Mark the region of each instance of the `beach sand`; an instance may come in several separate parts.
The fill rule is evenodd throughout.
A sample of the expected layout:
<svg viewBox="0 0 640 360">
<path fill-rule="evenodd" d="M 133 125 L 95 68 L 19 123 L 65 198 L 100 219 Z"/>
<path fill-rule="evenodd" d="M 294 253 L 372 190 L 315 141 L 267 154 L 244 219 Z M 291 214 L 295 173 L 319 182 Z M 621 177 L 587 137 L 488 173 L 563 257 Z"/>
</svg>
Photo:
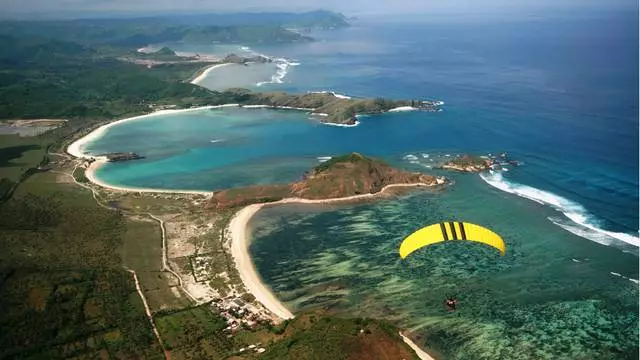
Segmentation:
<svg viewBox="0 0 640 360">
<path fill-rule="evenodd" d="M 287 309 L 285 305 L 277 299 L 270 289 L 264 285 L 256 269 L 249 252 L 250 237 L 247 233 L 248 224 L 252 217 L 263 207 L 294 203 L 311 204 L 324 204 L 354 201 L 381 196 L 387 190 L 393 188 L 427 186 L 427 184 L 417 183 L 415 184 L 395 184 L 387 185 L 377 193 L 357 195 L 347 197 L 316 200 L 297 198 L 288 198 L 273 202 L 248 205 L 236 213 L 228 225 L 228 232 L 231 242 L 230 246 L 233 259 L 241 279 L 248 292 L 252 294 L 265 308 L 282 320 L 294 318 L 293 313 Z M 407 337 L 401 335 L 405 343 L 414 349 L 421 360 L 433 360 L 433 358 L 423 351 Z"/>
<path fill-rule="evenodd" d="M 189 83 L 197 85 L 201 82 L 207 77 L 210 72 L 218 68 L 229 65 L 231 65 L 234 63 L 222 63 L 224 64 L 219 64 L 213 65 L 208 67 Z"/>
<path fill-rule="evenodd" d="M 248 249 L 249 245 L 249 238 L 246 233 L 248 223 L 255 214 L 262 208 L 266 206 L 272 206 L 290 203 L 315 204 L 324 204 L 353 201 L 376 197 L 382 195 L 386 190 L 396 187 L 406 187 L 429 186 L 422 183 L 415 184 L 393 184 L 385 186 L 380 192 L 372 194 L 365 194 L 346 197 L 316 200 L 312 200 L 299 198 L 287 198 L 276 202 L 255 204 L 247 206 L 236 213 L 230 222 L 228 228 L 228 232 L 231 242 L 231 253 L 240 276 L 248 291 L 267 309 L 282 319 L 288 319 L 294 316 L 273 294 L 262 282 L 251 259 Z"/>
<path fill-rule="evenodd" d="M 265 308 L 280 319 L 290 319 L 294 316 L 273 294 L 262 282 L 256 270 L 248 250 L 250 240 L 247 233 L 247 226 L 252 217 L 261 209 L 266 206 L 272 206 L 290 203 L 315 204 L 323 204 L 354 201 L 373 198 L 380 196 L 389 189 L 406 187 L 429 186 L 418 182 L 417 184 L 395 184 L 387 185 L 377 193 L 357 195 L 347 197 L 316 200 L 297 198 L 288 198 L 275 202 L 249 205 L 237 212 L 229 223 L 228 230 L 231 241 L 231 251 L 235 265 L 246 288 Z M 210 197 L 213 192 L 189 190 L 173 190 L 149 188 L 140 188 L 117 186 L 106 183 L 95 176 L 96 171 L 107 162 L 105 157 L 91 156 L 83 153 L 82 149 L 86 144 L 103 136 L 107 129 L 121 123 L 145 118 L 158 115 L 217 108 L 241 106 L 235 103 L 215 106 L 209 106 L 187 109 L 163 110 L 148 114 L 119 120 L 101 126 L 68 146 L 67 153 L 79 159 L 95 159 L 86 170 L 85 175 L 89 181 L 106 189 L 130 192 L 192 194 Z M 423 351 L 409 339 L 403 336 L 403 340 L 413 348 L 422 360 L 434 360 Z M 245 107 L 263 108 L 272 106 L 260 105 L 250 105 Z M 299 110 L 313 110 L 288 107 L 279 107 L 284 109 Z"/>
<path fill-rule="evenodd" d="M 92 162 L 85 172 L 85 177 L 90 181 L 95 184 L 110 190 L 124 191 L 128 192 L 161 193 L 181 194 L 200 195 L 208 197 L 212 197 L 212 192 L 192 190 L 184 190 L 180 189 L 176 190 L 145 188 L 125 187 L 112 185 L 104 182 L 95 176 L 96 170 L 105 164 L 106 160 L 100 158 Z"/>
</svg>

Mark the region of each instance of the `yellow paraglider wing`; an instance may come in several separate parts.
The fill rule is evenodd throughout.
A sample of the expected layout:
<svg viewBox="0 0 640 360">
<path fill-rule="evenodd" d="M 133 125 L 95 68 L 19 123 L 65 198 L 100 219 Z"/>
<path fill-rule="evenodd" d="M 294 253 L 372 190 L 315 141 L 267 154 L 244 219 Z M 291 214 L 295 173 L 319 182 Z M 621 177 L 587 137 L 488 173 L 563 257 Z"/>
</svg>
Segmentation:
<svg viewBox="0 0 640 360">
<path fill-rule="evenodd" d="M 504 255 L 506 251 L 506 246 L 503 239 L 498 235 L 492 231 L 479 225 L 463 222 L 445 222 L 428 226 L 418 230 L 410 235 L 401 243 L 399 251 L 400 257 L 403 259 L 413 252 L 425 246 L 441 242 L 457 240 L 461 240 L 472 241 L 482 243 L 493 247 L 500 251 L 501 255 Z"/>
</svg>

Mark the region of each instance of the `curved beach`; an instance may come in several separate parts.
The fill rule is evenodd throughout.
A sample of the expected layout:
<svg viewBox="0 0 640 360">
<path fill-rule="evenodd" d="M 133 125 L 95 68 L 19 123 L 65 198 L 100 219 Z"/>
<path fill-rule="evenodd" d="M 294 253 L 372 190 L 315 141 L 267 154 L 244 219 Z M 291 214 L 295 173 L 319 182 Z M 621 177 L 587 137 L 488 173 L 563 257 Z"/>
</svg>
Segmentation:
<svg viewBox="0 0 640 360">
<path fill-rule="evenodd" d="M 92 162 L 86 170 L 85 175 L 86 178 L 93 183 L 102 187 L 112 190 L 134 192 L 157 193 L 164 193 L 185 194 L 211 196 L 212 192 L 193 190 L 187 190 L 183 189 L 177 190 L 149 188 L 126 187 L 109 184 L 97 178 L 95 172 L 108 161 L 100 158 Z"/>
<path fill-rule="evenodd" d="M 238 104 L 225 104 L 221 105 L 216 105 L 206 106 L 184 109 L 169 109 L 156 111 L 151 113 L 113 121 L 99 127 L 89 133 L 81 138 L 76 140 L 67 147 L 66 152 L 75 157 L 80 158 L 97 157 L 87 155 L 82 151 L 84 146 L 88 143 L 94 141 L 104 135 L 108 129 L 119 124 L 136 120 L 139 120 L 160 115 L 176 114 L 176 113 L 197 111 L 209 109 L 229 107 L 236 107 L 241 106 Z"/>
<path fill-rule="evenodd" d="M 423 183 L 413 184 L 389 184 L 376 193 L 363 194 L 346 197 L 314 200 L 299 198 L 286 198 L 275 202 L 254 204 L 246 206 L 236 213 L 229 223 L 227 232 L 230 242 L 230 249 L 236 268 L 245 287 L 266 309 L 283 320 L 294 318 L 293 313 L 284 305 L 262 281 L 251 258 L 249 251 L 250 238 L 247 229 L 250 220 L 262 207 L 293 203 L 312 204 L 323 204 L 353 201 L 381 196 L 386 190 L 397 187 L 409 187 L 430 186 Z M 419 358 L 423 360 L 434 360 L 407 337 L 401 335 L 404 342 L 417 352 Z"/>
<path fill-rule="evenodd" d="M 224 66 L 230 65 L 233 63 L 224 63 L 222 64 L 218 64 L 210 66 L 206 68 L 197 76 L 189 83 L 196 85 L 197 85 L 205 79 L 211 71 Z"/>
</svg>

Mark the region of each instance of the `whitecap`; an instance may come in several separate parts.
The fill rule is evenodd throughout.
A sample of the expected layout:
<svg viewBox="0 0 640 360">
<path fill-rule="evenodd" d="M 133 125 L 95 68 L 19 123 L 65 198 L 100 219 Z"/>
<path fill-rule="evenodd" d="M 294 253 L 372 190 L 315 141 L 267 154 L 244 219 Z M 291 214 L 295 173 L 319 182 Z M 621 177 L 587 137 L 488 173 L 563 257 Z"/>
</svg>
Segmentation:
<svg viewBox="0 0 640 360">
<path fill-rule="evenodd" d="M 333 157 L 329 156 L 320 156 L 322 157 L 317 157 L 317 159 L 320 163 L 325 162 L 331 159 Z"/>
<path fill-rule="evenodd" d="M 581 261 L 574 258 L 570 259 L 574 262 L 578 263 L 582 262 Z"/>
<path fill-rule="evenodd" d="M 418 110 L 417 108 L 410 106 L 402 106 L 400 107 L 393 108 L 389 110 L 387 111 L 389 112 L 398 112 L 413 111 Z"/>
<path fill-rule="evenodd" d="M 420 155 L 424 158 L 429 158 L 429 154 L 423 153 Z"/>
<path fill-rule="evenodd" d="M 615 272 L 611 272 L 609 273 L 615 276 L 621 277 L 622 275 L 619 273 Z"/>
<path fill-rule="evenodd" d="M 353 124 L 341 124 L 326 122 L 321 122 L 321 124 L 330 126 L 343 127 L 355 127 L 359 125 L 360 123 L 359 121 L 355 121 L 355 123 Z"/>
<path fill-rule="evenodd" d="M 402 158 L 406 160 L 414 160 L 412 161 L 418 160 L 418 157 L 414 155 L 410 154 L 407 155 Z"/>
<path fill-rule="evenodd" d="M 209 141 L 211 142 L 209 143 L 218 143 L 226 141 L 223 139 L 214 139 Z"/>
<path fill-rule="evenodd" d="M 313 91 L 309 93 L 324 94 L 330 94 L 337 98 L 342 99 L 351 99 L 351 97 L 346 95 L 340 94 L 333 91 Z"/>
<path fill-rule="evenodd" d="M 640 246 L 640 237 L 625 233 L 615 232 L 602 229 L 597 219 L 580 204 L 555 194 L 529 186 L 511 182 L 504 179 L 500 171 L 492 174 L 484 173 L 480 174 L 481 178 L 490 185 L 503 191 L 517 195 L 537 202 L 543 205 L 547 205 L 562 213 L 570 222 L 562 219 L 554 218 L 549 218 L 552 222 L 570 232 L 582 237 L 605 245 L 609 245 L 616 240 L 621 241 L 636 246 Z"/>
</svg>

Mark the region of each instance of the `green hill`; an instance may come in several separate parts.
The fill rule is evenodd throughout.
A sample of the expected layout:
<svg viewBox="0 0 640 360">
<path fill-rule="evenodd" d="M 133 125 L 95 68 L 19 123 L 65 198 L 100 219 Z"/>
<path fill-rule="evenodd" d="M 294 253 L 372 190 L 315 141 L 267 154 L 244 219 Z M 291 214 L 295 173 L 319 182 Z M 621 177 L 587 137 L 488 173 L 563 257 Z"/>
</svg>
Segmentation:
<svg viewBox="0 0 640 360">
<path fill-rule="evenodd" d="M 415 184 L 420 183 L 433 186 L 443 182 L 434 177 L 420 173 L 411 173 L 394 168 L 380 160 L 369 158 L 357 153 L 353 153 L 334 158 L 316 167 L 303 176 L 302 180 L 288 184 L 251 186 L 243 188 L 215 191 L 207 207 L 220 209 L 262 202 L 270 202 L 289 197 L 293 197 L 309 199 L 324 199 L 345 197 L 380 192 L 385 186 L 393 184 Z"/>
</svg>

